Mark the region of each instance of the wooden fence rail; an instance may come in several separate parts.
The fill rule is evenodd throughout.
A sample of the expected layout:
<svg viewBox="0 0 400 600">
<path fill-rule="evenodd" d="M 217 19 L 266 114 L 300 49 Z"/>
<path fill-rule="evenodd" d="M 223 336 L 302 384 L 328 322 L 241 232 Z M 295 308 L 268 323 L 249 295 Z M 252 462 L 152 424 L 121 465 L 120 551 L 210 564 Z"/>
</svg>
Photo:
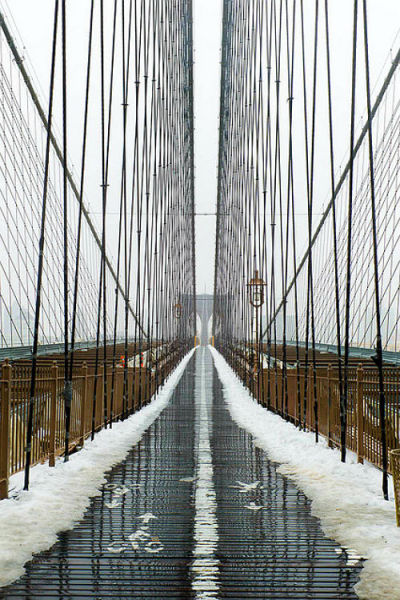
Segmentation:
<svg viewBox="0 0 400 600">
<path fill-rule="evenodd" d="M 256 371 L 243 354 L 225 354 L 225 356 L 241 379 L 262 405 L 282 416 L 293 423 L 309 431 L 315 431 L 318 424 L 318 432 L 327 439 L 329 446 L 340 447 L 340 390 L 338 370 L 334 364 L 316 368 L 316 382 L 317 416 L 314 411 L 314 379 L 312 367 L 308 368 L 307 387 L 305 380 L 305 371 L 304 366 L 284 369 L 276 364 L 271 368 Z M 382 469 L 382 449 L 379 416 L 379 384 L 377 368 L 361 364 L 349 369 L 348 386 L 346 444 L 347 448 L 356 453 L 360 463 L 365 460 Z M 386 404 L 386 435 L 389 454 L 392 449 L 400 448 L 400 367 L 384 367 L 384 380 Z"/>
<path fill-rule="evenodd" d="M 106 414 L 108 423 L 122 419 L 123 413 L 131 414 L 149 402 L 154 393 L 180 360 L 182 352 L 170 352 L 161 362 L 156 371 L 141 367 L 131 367 L 127 369 L 127 396 L 124 400 L 124 368 L 120 366 L 114 368 L 101 369 L 96 377 L 93 368 L 84 363 L 76 368 L 72 380 L 72 396 L 69 450 L 78 449 L 83 446 L 86 438 L 91 435 L 92 427 L 94 390 L 96 385 L 96 401 L 94 415 L 94 428 L 96 432 L 103 427 Z M 7 359 L 1 364 L 0 387 L 0 500 L 7 497 L 9 477 L 24 468 L 25 460 L 26 426 L 28 422 L 29 396 L 31 369 L 30 365 L 11 365 Z M 55 465 L 56 457 L 64 453 L 65 434 L 64 379 L 63 370 L 55 362 L 50 366 L 40 366 L 37 371 L 32 444 L 32 465 L 48 460 L 51 467 Z M 104 401 L 104 381 L 105 377 L 107 388 L 107 402 Z"/>
</svg>

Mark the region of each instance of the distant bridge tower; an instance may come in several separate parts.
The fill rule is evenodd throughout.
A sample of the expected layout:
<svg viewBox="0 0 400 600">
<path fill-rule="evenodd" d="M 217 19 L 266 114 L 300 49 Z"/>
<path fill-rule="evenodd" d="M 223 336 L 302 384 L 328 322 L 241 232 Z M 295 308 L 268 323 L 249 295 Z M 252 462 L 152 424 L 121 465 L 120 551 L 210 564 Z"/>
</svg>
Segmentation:
<svg viewBox="0 0 400 600">
<path fill-rule="evenodd" d="M 208 327 L 211 316 L 213 312 L 213 295 L 207 294 L 197 295 L 196 299 L 196 303 L 197 313 L 200 319 L 201 323 L 201 328 L 200 339 L 202 345 L 207 345 L 209 342 Z"/>
</svg>

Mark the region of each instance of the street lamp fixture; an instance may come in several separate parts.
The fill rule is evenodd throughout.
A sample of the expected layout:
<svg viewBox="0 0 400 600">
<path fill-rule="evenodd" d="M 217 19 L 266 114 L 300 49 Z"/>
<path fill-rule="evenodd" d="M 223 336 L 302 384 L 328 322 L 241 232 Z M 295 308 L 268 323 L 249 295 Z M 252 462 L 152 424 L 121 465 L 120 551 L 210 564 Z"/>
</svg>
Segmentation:
<svg viewBox="0 0 400 600">
<path fill-rule="evenodd" d="M 176 319 L 180 319 L 182 316 L 183 308 L 180 302 L 178 302 L 178 303 L 174 305 L 174 315 Z"/>
<path fill-rule="evenodd" d="M 250 303 L 255 309 L 255 334 L 254 338 L 255 344 L 252 351 L 253 357 L 253 363 L 254 373 L 258 375 L 260 363 L 260 351 L 259 328 L 259 316 L 258 314 L 259 310 L 264 303 L 264 288 L 266 287 L 266 283 L 259 276 L 259 271 L 255 269 L 255 275 L 249 282 L 247 286 L 249 294 L 249 299 Z"/>
<path fill-rule="evenodd" d="M 255 272 L 255 276 L 251 279 L 247 285 L 249 293 L 250 304 L 257 309 L 261 307 L 264 303 L 264 287 L 266 287 L 266 283 L 259 277 L 259 272 L 257 269 Z"/>
</svg>

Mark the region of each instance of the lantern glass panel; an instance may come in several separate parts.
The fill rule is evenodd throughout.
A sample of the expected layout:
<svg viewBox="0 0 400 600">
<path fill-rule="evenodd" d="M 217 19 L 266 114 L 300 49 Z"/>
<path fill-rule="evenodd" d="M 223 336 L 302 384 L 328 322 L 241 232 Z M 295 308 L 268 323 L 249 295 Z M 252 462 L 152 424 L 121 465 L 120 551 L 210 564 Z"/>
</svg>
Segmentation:
<svg viewBox="0 0 400 600">
<path fill-rule="evenodd" d="M 260 286 L 256 286 L 254 290 L 253 298 L 253 302 L 255 306 L 260 306 L 262 303 L 263 298 L 262 297 L 262 290 Z"/>
</svg>

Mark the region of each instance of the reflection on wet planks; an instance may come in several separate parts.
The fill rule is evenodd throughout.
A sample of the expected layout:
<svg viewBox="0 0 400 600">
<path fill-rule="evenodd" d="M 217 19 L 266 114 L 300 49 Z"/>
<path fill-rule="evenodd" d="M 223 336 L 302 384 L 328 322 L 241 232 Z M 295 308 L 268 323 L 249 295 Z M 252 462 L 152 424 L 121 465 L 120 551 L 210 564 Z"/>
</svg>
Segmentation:
<svg viewBox="0 0 400 600">
<path fill-rule="evenodd" d="M 313 600 L 355 599 L 354 587 L 361 565 L 333 542 L 324 536 L 317 519 L 312 516 L 308 499 L 286 478 L 278 473 L 263 451 L 256 447 L 251 437 L 232 421 L 223 401 L 222 390 L 208 350 L 201 348 L 195 353 L 174 393 L 172 401 L 124 461 L 109 473 L 98 497 L 93 499 L 83 519 L 73 530 L 60 534 L 58 542 L 47 552 L 36 557 L 27 567 L 26 575 L 0 593 L 0 598 L 95 598 L 210 599 L 225 598 L 243 600 L 248 598 Z"/>
</svg>

